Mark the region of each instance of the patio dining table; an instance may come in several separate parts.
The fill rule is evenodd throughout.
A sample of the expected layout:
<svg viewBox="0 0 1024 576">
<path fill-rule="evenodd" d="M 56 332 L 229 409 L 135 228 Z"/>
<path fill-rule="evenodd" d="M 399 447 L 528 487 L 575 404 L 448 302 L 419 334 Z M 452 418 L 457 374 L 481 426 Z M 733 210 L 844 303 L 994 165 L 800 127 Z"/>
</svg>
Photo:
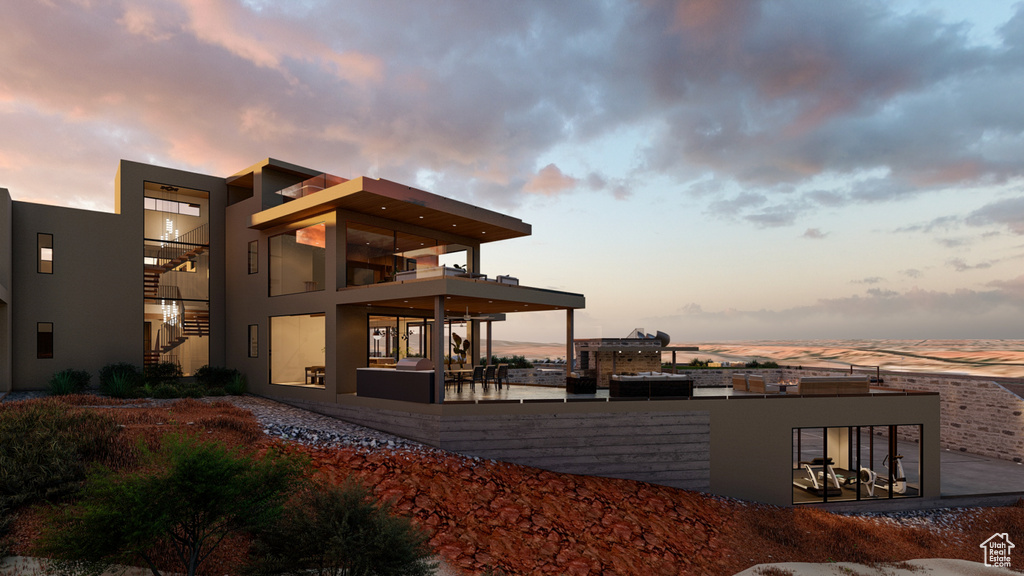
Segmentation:
<svg viewBox="0 0 1024 576">
<path fill-rule="evenodd" d="M 471 377 L 474 371 L 473 369 L 446 369 L 444 373 L 454 375 L 459 390 L 461 393 L 461 386 L 466 376 L 468 375 Z"/>
</svg>

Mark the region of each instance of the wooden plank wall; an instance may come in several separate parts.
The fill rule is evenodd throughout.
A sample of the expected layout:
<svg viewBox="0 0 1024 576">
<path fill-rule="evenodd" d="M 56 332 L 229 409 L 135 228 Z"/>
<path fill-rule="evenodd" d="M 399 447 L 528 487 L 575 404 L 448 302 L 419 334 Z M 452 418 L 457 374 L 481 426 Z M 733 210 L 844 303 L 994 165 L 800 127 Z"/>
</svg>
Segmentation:
<svg viewBox="0 0 1024 576">
<path fill-rule="evenodd" d="M 377 408 L 371 409 L 360 407 L 275 397 L 274 400 L 300 408 L 396 435 L 432 446 L 439 447 L 440 416 Z"/>
<path fill-rule="evenodd" d="M 560 472 L 630 479 L 695 490 L 710 490 L 710 414 L 707 410 L 681 412 L 637 412 L 518 414 L 475 416 L 445 416 L 441 423 L 441 448 L 467 455 L 499 460 Z"/>
<path fill-rule="evenodd" d="M 385 409 L 375 409 L 281 398 L 273 398 L 284 403 L 390 433 L 464 455 L 492 459 L 560 472 L 637 480 L 684 489 L 710 491 L 710 413 L 705 411 L 641 412 L 600 412 L 482 415 L 432 415 Z"/>
</svg>

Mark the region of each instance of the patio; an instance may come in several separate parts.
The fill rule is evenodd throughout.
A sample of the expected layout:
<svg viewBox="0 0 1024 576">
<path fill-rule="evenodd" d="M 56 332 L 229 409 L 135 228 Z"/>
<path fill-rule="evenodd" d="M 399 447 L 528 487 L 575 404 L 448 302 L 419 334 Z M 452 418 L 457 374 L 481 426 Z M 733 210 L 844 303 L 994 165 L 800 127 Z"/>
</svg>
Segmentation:
<svg viewBox="0 0 1024 576">
<path fill-rule="evenodd" d="M 444 403 L 476 403 L 499 402 L 527 403 L 534 402 L 620 402 L 677 399 L 681 397 L 648 398 L 644 397 L 625 397 L 613 398 L 609 396 L 609 388 L 599 389 L 593 394 L 568 394 L 564 386 L 549 386 L 514 383 L 503 386 L 500 390 L 493 384 L 484 387 L 479 384 L 472 388 L 466 380 L 459 391 L 458 385 L 446 386 Z M 794 393 L 770 393 L 766 394 L 738 391 L 728 386 L 694 387 L 692 398 L 697 399 L 727 398 L 736 399 L 779 399 L 800 397 Z M 902 391 L 873 389 L 870 395 L 881 395 L 902 394 Z"/>
</svg>

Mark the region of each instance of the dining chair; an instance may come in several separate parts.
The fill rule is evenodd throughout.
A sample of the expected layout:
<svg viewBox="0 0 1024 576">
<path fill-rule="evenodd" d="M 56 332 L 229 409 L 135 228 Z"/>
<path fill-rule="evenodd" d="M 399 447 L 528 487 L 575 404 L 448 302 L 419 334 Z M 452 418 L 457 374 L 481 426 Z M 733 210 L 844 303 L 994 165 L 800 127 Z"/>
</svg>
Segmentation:
<svg viewBox="0 0 1024 576">
<path fill-rule="evenodd" d="M 475 384 L 478 382 L 485 386 L 486 384 L 484 377 L 484 366 L 475 366 L 473 370 L 472 378 L 471 383 L 471 389 L 475 390 Z"/>
<path fill-rule="evenodd" d="M 508 365 L 503 363 L 504 364 L 498 364 L 496 375 L 496 378 L 499 391 L 503 383 L 507 388 L 511 385 L 507 382 L 508 372 Z"/>
<path fill-rule="evenodd" d="M 485 369 L 483 379 L 483 384 L 485 390 L 489 382 L 495 380 L 496 366 L 494 365 L 488 365 Z"/>
</svg>

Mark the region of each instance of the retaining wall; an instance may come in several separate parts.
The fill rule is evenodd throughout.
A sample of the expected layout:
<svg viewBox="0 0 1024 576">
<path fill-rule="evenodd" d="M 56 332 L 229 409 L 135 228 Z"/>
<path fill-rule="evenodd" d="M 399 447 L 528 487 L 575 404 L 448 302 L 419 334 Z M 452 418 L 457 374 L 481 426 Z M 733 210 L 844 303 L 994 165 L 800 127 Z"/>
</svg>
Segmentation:
<svg viewBox="0 0 1024 576">
<path fill-rule="evenodd" d="M 705 491 L 710 489 L 710 414 L 706 411 L 679 412 L 568 413 L 562 412 L 543 414 L 445 415 L 441 423 L 441 447 L 461 454 L 497 459 L 559 472 L 638 480 L 680 488 Z M 565 405 L 553 407 L 552 412 L 565 410 Z"/>
<path fill-rule="evenodd" d="M 273 398 L 288 404 L 408 438 L 436 447 L 466 455 L 511 462 L 558 472 L 631 479 L 691 490 L 710 491 L 710 413 L 705 410 L 678 410 L 659 412 L 629 412 L 630 406 L 583 406 L 559 403 L 543 405 L 506 404 L 457 406 L 419 405 L 408 411 L 385 407 L 399 404 L 357 399 L 358 405 L 335 404 L 283 398 Z"/>
<path fill-rule="evenodd" d="M 565 386 L 565 375 L 564 366 L 559 367 L 553 364 L 551 368 L 539 367 L 520 369 L 509 369 L 508 382 L 514 383 L 549 386 Z"/>
</svg>

